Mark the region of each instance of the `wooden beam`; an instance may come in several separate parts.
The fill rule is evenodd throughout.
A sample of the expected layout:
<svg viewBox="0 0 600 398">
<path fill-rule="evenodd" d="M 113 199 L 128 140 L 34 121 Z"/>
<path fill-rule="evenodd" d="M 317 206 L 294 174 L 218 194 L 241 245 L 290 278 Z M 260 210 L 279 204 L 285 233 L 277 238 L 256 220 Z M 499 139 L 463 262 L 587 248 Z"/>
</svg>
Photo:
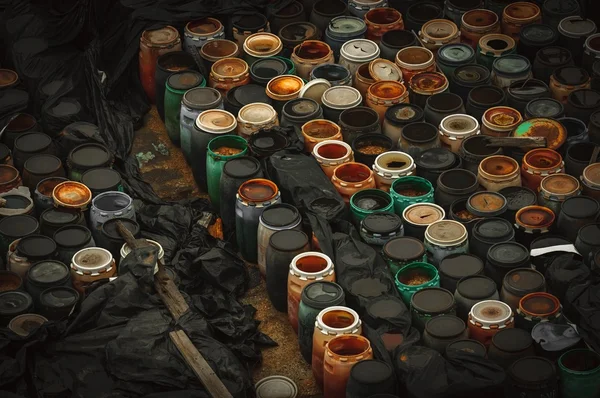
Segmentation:
<svg viewBox="0 0 600 398">
<path fill-rule="evenodd" d="M 546 137 L 487 137 L 487 147 L 516 147 L 539 148 L 546 148 Z"/>
</svg>

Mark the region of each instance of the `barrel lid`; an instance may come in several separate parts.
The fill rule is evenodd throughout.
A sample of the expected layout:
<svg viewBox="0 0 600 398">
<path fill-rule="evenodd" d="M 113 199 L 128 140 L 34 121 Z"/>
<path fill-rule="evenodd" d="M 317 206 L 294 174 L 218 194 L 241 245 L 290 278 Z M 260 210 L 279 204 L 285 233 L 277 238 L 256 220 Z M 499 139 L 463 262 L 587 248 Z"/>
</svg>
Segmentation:
<svg viewBox="0 0 600 398">
<path fill-rule="evenodd" d="M 233 130 L 237 125 L 236 118 L 230 113 L 226 111 L 217 109 L 213 109 L 211 110 L 207 110 L 200 113 L 195 123 L 197 128 L 217 134 L 227 133 Z"/>
<path fill-rule="evenodd" d="M 484 265 L 483 261 L 476 256 L 471 254 L 465 254 L 460 253 L 456 254 L 450 254 L 442 259 L 439 264 L 439 271 L 445 275 L 455 279 L 461 279 L 465 277 L 479 274 L 483 272 Z"/>
<path fill-rule="evenodd" d="M 449 40 L 455 37 L 459 34 L 459 30 L 455 23 L 449 20 L 445 19 L 432 19 L 424 24 L 421 29 L 421 33 L 427 40 L 436 41 L 442 41 Z"/>
<path fill-rule="evenodd" d="M 170 26 L 166 26 L 158 29 L 150 30 L 145 30 L 142 34 L 141 40 L 147 42 L 151 46 L 163 46 L 171 43 L 179 38 L 179 33 L 174 27 Z"/>
<path fill-rule="evenodd" d="M 302 302 L 308 306 L 319 310 L 333 306 L 343 305 L 345 299 L 345 295 L 341 286 L 334 282 L 322 281 L 317 281 L 306 286 L 302 291 L 301 298 Z"/>
<path fill-rule="evenodd" d="M 296 398 L 298 391 L 298 389 L 295 383 L 290 379 L 286 377 L 278 375 L 274 375 L 265 378 L 259 381 L 255 386 L 257 398 Z"/>
<path fill-rule="evenodd" d="M 549 228 L 553 223 L 555 219 L 555 214 L 551 209 L 541 206 L 527 206 L 520 209 L 516 214 L 515 220 L 518 225 L 528 228 L 540 229 L 543 228 Z"/>
<path fill-rule="evenodd" d="M 590 19 L 585 19 L 580 16 L 570 16 L 561 20 L 558 27 L 559 32 L 564 35 L 568 37 L 586 37 L 596 32 L 597 27 L 594 21 Z"/>
<path fill-rule="evenodd" d="M 569 195 L 577 192 L 580 188 L 579 182 L 576 178 L 566 174 L 554 174 L 546 177 L 541 181 L 540 186 L 541 191 L 556 195 Z"/>
<path fill-rule="evenodd" d="M 215 62 L 212 66 L 211 70 L 211 74 L 216 74 L 223 77 L 227 77 L 231 78 L 241 76 L 247 73 L 249 69 L 248 65 L 243 59 L 235 58 L 224 58 Z"/>
<path fill-rule="evenodd" d="M 510 271 L 504 276 L 503 286 L 512 292 L 525 294 L 528 293 L 542 290 L 545 285 L 545 277 L 539 272 L 530 268 L 518 268 Z"/>
<path fill-rule="evenodd" d="M 514 265 L 526 262 L 529 258 L 529 250 L 524 246 L 516 242 L 512 242 L 503 242 L 495 244 L 488 250 L 488 258 L 504 264 Z"/>
<path fill-rule="evenodd" d="M 522 297 L 519 303 L 519 307 L 524 313 L 539 317 L 548 316 L 555 314 L 560 310 L 561 304 L 557 297 L 545 292 L 533 292 Z"/>
<path fill-rule="evenodd" d="M 295 44 L 314 37 L 318 36 L 318 28 L 314 24 L 307 22 L 301 21 L 303 22 L 294 22 L 289 24 L 282 27 L 279 33 L 280 37 L 285 40 L 293 43 L 289 44 Z M 288 45 L 286 42 L 286 48 Z"/>
<path fill-rule="evenodd" d="M 596 184 L 600 185 L 600 163 L 596 163 L 589 165 L 584 169 L 583 174 L 583 178 L 588 181 L 596 185 Z M 576 178 L 575 181 L 577 181 Z"/>
<path fill-rule="evenodd" d="M 30 259 L 37 258 L 50 257 L 55 252 L 57 247 L 55 241 L 48 237 L 43 235 L 31 235 L 20 239 L 17 245 L 17 251 L 25 257 Z"/>
<path fill-rule="evenodd" d="M 383 248 L 383 253 L 390 259 L 399 261 L 414 260 L 418 260 L 422 258 L 425 252 L 424 244 L 419 240 L 412 237 L 405 236 L 392 239 L 387 242 L 386 243 Z"/>
<path fill-rule="evenodd" d="M 82 183 L 92 190 L 97 192 L 99 191 L 116 190 L 121 183 L 121 175 L 116 171 L 109 168 L 96 168 L 86 171 L 81 178 Z"/>
<path fill-rule="evenodd" d="M 569 94 L 568 101 L 575 106 L 580 108 L 591 109 L 597 108 L 600 104 L 600 92 L 596 90 L 590 89 L 579 89 L 574 91 Z"/>
<path fill-rule="evenodd" d="M 206 35 L 215 33 L 222 29 L 222 24 L 217 19 L 211 18 L 203 18 L 191 21 L 186 24 L 185 30 L 194 33 L 202 35 Z"/>
<path fill-rule="evenodd" d="M 55 95 L 61 87 L 65 84 L 66 80 L 60 79 L 56 79 L 42 85 L 40 89 L 43 94 L 47 97 L 49 97 Z"/>
<path fill-rule="evenodd" d="M 430 170 L 446 170 L 452 167 L 456 162 L 456 155 L 451 151 L 445 148 L 434 148 L 423 151 L 415 161 L 418 168 L 424 168 Z"/>
<path fill-rule="evenodd" d="M 273 234 L 270 239 L 270 245 L 277 250 L 282 251 L 296 251 L 301 249 L 307 245 L 309 241 L 307 236 L 304 232 L 296 230 L 286 230 L 282 231 L 278 231 Z"/>
<path fill-rule="evenodd" d="M 48 174 L 56 171 L 62 167 L 62 163 L 59 158 L 55 156 L 47 154 L 39 154 L 33 156 L 26 160 L 24 167 L 29 173 L 37 175 Z"/>
<path fill-rule="evenodd" d="M 234 27 L 239 30 L 246 31 L 255 31 L 260 29 L 265 26 L 268 22 L 265 16 L 257 12 L 255 13 L 233 16 L 231 21 L 233 26 Z"/>
<path fill-rule="evenodd" d="M 474 225 L 473 234 L 484 240 L 509 240 L 514 234 L 513 225 L 508 221 L 501 218 L 492 217 L 480 220 Z"/>
<path fill-rule="evenodd" d="M 566 65 L 572 58 L 571 52 L 566 48 L 554 46 L 551 46 L 540 49 L 536 54 L 536 59 L 539 59 L 544 64 L 557 66 Z"/>
<path fill-rule="evenodd" d="M 91 247 L 89 248 L 85 248 L 80 250 L 73 256 L 71 266 L 76 271 L 86 273 L 103 272 L 110 268 L 113 263 L 113 256 L 108 250 L 97 247 Z"/>
<path fill-rule="evenodd" d="M 18 335 L 23 336 L 27 336 L 43 323 L 48 322 L 48 319 L 40 315 L 36 314 L 23 314 L 17 316 L 10 321 L 8 328 Z"/>
<path fill-rule="evenodd" d="M 54 240 L 59 246 L 69 248 L 80 247 L 88 243 L 91 237 L 91 232 L 87 227 L 79 225 L 67 225 L 57 230 L 54 235 Z"/>
<path fill-rule="evenodd" d="M 28 279 L 38 283 L 49 284 L 57 283 L 63 280 L 69 276 L 69 268 L 63 263 L 59 261 L 49 260 L 45 260 L 33 264 L 29 270 L 27 276 Z"/>
<path fill-rule="evenodd" d="M 1 194 L 0 197 L 6 201 L 5 205 L 2 207 L 5 209 L 26 209 L 30 206 L 32 206 L 33 202 L 29 196 L 18 194 L 13 195 L 9 194 Z"/>
<path fill-rule="evenodd" d="M 80 208 L 86 206 L 91 200 L 92 194 L 89 188 L 82 183 L 71 181 L 66 181 L 57 185 L 54 189 L 52 194 L 55 204 L 62 207 L 71 208 Z"/>
<path fill-rule="evenodd" d="M 238 123 L 250 123 L 263 124 L 268 123 L 277 117 L 277 113 L 274 108 L 270 105 L 263 103 L 254 103 L 243 106 L 238 113 Z"/>
<path fill-rule="evenodd" d="M 530 333 L 522 329 L 514 328 L 507 328 L 497 332 L 492 339 L 492 344 L 502 351 L 506 352 L 515 353 L 521 352 L 532 346 L 533 340 Z"/>
<path fill-rule="evenodd" d="M 359 91 L 355 88 L 347 86 L 334 86 L 325 91 L 322 96 L 322 103 L 328 107 L 334 109 L 345 109 L 359 105 L 362 101 L 362 96 Z"/>
<path fill-rule="evenodd" d="M 69 155 L 69 161 L 75 165 L 88 168 L 105 166 L 111 159 L 111 155 L 108 149 L 104 145 L 92 143 L 89 143 L 80 145 L 73 149 Z"/>
<path fill-rule="evenodd" d="M 545 0 L 542 7 L 544 11 L 560 15 L 568 15 L 575 12 L 579 10 L 579 3 L 575 0 Z"/>
<path fill-rule="evenodd" d="M 242 179 L 251 177 L 256 175 L 261 168 L 259 161 L 253 157 L 249 156 L 243 156 L 228 160 L 224 165 L 223 172 L 230 177 Z"/>
<path fill-rule="evenodd" d="M 172 88 L 176 90 L 188 90 L 194 88 L 201 84 L 204 78 L 200 73 L 193 71 L 184 71 L 186 72 L 175 73 L 169 76 L 167 81 L 167 85 Z"/>
<path fill-rule="evenodd" d="M 523 56 L 514 54 L 510 54 L 497 58 L 493 63 L 493 69 L 501 73 L 510 75 L 515 74 L 519 74 L 523 73 L 527 71 L 531 68 L 531 64 L 527 58 Z"/>
<path fill-rule="evenodd" d="M 369 72 L 375 81 L 385 80 L 392 81 L 402 81 L 402 71 L 392 62 L 388 60 L 379 58 L 374 60 L 369 63 Z"/>
<path fill-rule="evenodd" d="M 521 30 L 520 35 L 521 40 L 526 41 L 532 45 L 537 47 L 541 47 L 549 45 L 553 43 L 557 40 L 558 36 L 558 32 L 550 26 L 542 24 L 528 24 L 530 25 L 523 26 Z"/>
<path fill-rule="evenodd" d="M 561 67 L 554 70 L 553 77 L 560 83 L 566 85 L 571 85 L 576 86 L 581 85 L 585 83 L 590 79 L 590 74 L 584 69 L 576 66 L 569 65 Z"/>
<path fill-rule="evenodd" d="M 452 220 L 439 220 L 429 225 L 425 232 L 426 239 L 440 244 L 449 245 L 457 244 L 466 239 L 467 233 L 466 227 L 459 222 Z"/>
<path fill-rule="evenodd" d="M 481 275 L 470 275 L 472 276 L 467 276 L 461 279 L 457 284 L 456 291 L 462 296 L 466 298 L 476 300 L 485 299 L 493 296 L 497 289 L 496 283 L 489 277 Z"/>
<path fill-rule="evenodd" d="M 208 87 L 195 87 L 185 92 L 182 99 L 183 103 L 188 106 L 192 108 L 208 108 L 208 109 L 217 107 L 222 100 L 222 97 L 218 90 Z"/>
<path fill-rule="evenodd" d="M 4 144 L 0 144 L 0 160 L 3 160 L 7 158 L 11 153 L 10 149 L 5 145 Z"/>
<path fill-rule="evenodd" d="M 117 226 L 117 222 L 121 222 L 127 230 L 128 230 L 135 236 L 139 235 L 140 228 L 139 224 L 135 221 L 130 219 L 124 218 L 117 218 L 106 221 L 101 227 L 103 234 L 112 239 L 124 240 L 118 231 Z"/>
<path fill-rule="evenodd" d="M 283 108 L 283 115 L 288 115 L 292 117 L 301 118 L 311 116 L 316 116 L 320 108 L 319 104 L 315 100 L 308 98 L 299 98 L 285 102 Z"/>
<path fill-rule="evenodd" d="M 277 97 L 275 98 L 281 101 L 294 98 L 302 94 L 302 90 L 305 86 L 303 78 L 293 75 L 281 75 L 270 80 L 267 84 L 266 93 Z M 262 86 L 260 90 L 265 91 Z M 251 101 L 255 103 L 255 100 Z"/>
<path fill-rule="evenodd" d="M 371 59 L 379 53 L 379 49 L 376 43 L 370 40 L 366 39 L 355 39 L 349 41 L 342 45 L 341 52 L 343 54 L 348 55 L 352 58 L 358 60 L 364 60 L 365 62 Z"/>
<path fill-rule="evenodd" d="M 308 98 L 313 100 L 319 104 L 321 104 L 325 92 L 332 87 L 331 83 L 325 79 L 318 78 L 310 81 L 304 85 L 300 91 L 299 96 L 301 98 Z"/>
<path fill-rule="evenodd" d="M 525 357 L 517 360 L 511 364 L 508 370 L 510 377 L 521 383 L 530 384 L 537 386 L 549 381 L 554 383 L 556 380 L 556 370 L 552 362 L 545 358 L 541 357 Z"/>
<path fill-rule="evenodd" d="M 39 226 L 38 221 L 34 217 L 27 215 L 14 215 L 0 219 L 0 235 L 12 238 L 21 238 L 36 232 Z"/>
<path fill-rule="evenodd" d="M 444 62 L 451 64 L 461 64 L 473 59 L 475 55 L 474 49 L 470 46 L 466 44 L 462 43 L 452 43 L 443 45 L 438 51 L 438 57 Z"/>
<path fill-rule="evenodd" d="M 19 175 L 19 173 L 17 169 L 16 169 L 12 166 L 5 164 L 0 164 L 0 183 L 8 183 L 17 179 Z"/>
<path fill-rule="evenodd" d="M 443 219 L 445 216 L 445 211 L 439 206 L 434 204 L 422 203 L 418 203 L 409 206 L 404 210 L 402 215 L 403 219 L 412 224 L 424 226 L 429 225 L 433 223 Z"/>
<path fill-rule="evenodd" d="M 384 361 L 372 359 L 367 359 L 357 363 L 351 368 L 350 378 L 356 381 L 362 385 L 376 385 L 381 383 L 388 382 L 392 379 L 393 373 L 392 367 Z"/>
<path fill-rule="evenodd" d="M 369 300 L 366 309 L 367 313 L 373 320 L 382 319 L 397 319 L 406 314 L 407 310 L 406 306 L 403 301 L 399 298 L 391 296 L 383 296 Z"/>
<path fill-rule="evenodd" d="M 79 102 L 74 98 L 62 97 L 57 103 L 48 110 L 48 113 L 56 117 L 63 117 L 61 118 L 70 117 L 77 114 L 81 110 L 81 106 Z"/>
<path fill-rule="evenodd" d="M 466 326 L 464 321 L 453 315 L 440 315 L 429 319 L 425 325 L 425 331 L 432 336 L 440 338 L 450 338 L 458 336 L 465 331 Z"/>
<path fill-rule="evenodd" d="M 327 28 L 327 32 L 328 34 L 337 38 L 345 38 L 356 37 L 356 35 L 364 33 L 367 29 L 366 24 L 364 20 L 356 17 L 348 16 L 340 16 L 332 19 Z"/>
<path fill-rule="evenodd" d="M 264 209 L 260 217 L 263 222 L 270 227 L 279 228 L 294 225 L 300 220 L 300 214 L 297 208 L 292 205 L 280 203 L 282 204 L 275 204 Z"/>
<path fill-rule="evenodd" d="M 454 297 L 448 290 L 436 287 L 429 288 L 425 288 L 418 291 L 411 297 L 411 307 L 413 307 L 419 311 L 431 314 L 439 314 L 444 313 L 452 309 L 454 305 Z"/>
<path fill-rule="evenodd" d="M 260 78 L 266 79 L 270 79 L 277 76 L 286 74 L 288 70 L 288 66 L 284 60 L 279 58 L 271 57 L 257 59 L 251 66 L 251 72 L 255 75 Z"/>
<path fill-rule="evenodd" d="M 591 197 L 580 195 L 582 196 L 576 196 L 566 199 L 562 204 L 561 208 L 561 212 L 570 217 L 577 218 L 593 218 L 597 215 L 600 210 L 600 205 L 597 200 Z"/>
<path fill-rule="evenodd" d="M 393 213 L 387 212 L 375 212 L 367 215 L 362 221 L 362 226 L 369 232 L 377 234 L 386 235 L 396 231 L 402 226 L 402 222 L 400 216 Z"/>
<path fill-rule="evenodd" d="M 56 287 L 48 288 L 41 293 L 40 298 L 40 302 L 44 307 L 57 308 L 72 307 L 78 302 L 79 298 L 79 293 L 74 289 L 70 287 L 62 286 L 58 286 Z"/>
<path fill-rule="evenodd" d="M 526 106 L 526 111 L 534 117 L 555 118 L 559 118 L 564 112 L 564 107 L 561 102 L 554 99 L 548 98 L 538 98 L 530 101 Z"/>
<path fill-rule="evenodd" d="M 33 301 L 31 296 L 27 292 L 17 291 L 9 291 L 5 292 L 0 292 L 0 315 L 5 316 L 9 316 L 18 314 L 29 310 L 33 305 Z"/>
<path fill-rule="evenodd" d="M 43 133 L 37 132 L 30 132 L 18 136 L 15 140 L 14 147 L 22 152 L 31 153 L 39 152 L 45 149 L 51 144 L 52 140 L 49 136 Z"/>
<path fill-rule="evenodd" d="M 530 189 L 525 187 L 515 186 L 510 186 L 512 187 L 507 187 L 500 190 L 499 193 L 506 198 L 507 202 L 507 206 L 508 210 L 515 211 L 527 206 L 534 205 L 537 203 L 537 196 L 535 192 Z"/>
<path fill-rule="evenodd" d="M 78 214 L 70 211 L 64 210 L 57 208 L 51 208 L 44 211 L 41 216 L 41 221 L 46 223 L 55 224 L 60 224 L 64 225 L 71 224 L 77 222 Z"/>
<path fill-rule="evenodd" d="M 450 343 L 446 348 L 446 356 L 450 356 L 450 353 L 457 352 L 463 352 L 476 355 L 483 358 L 486 356 L 487 352 L 486 348 L 483 344 L 476 340 L 468 339 L 460 340 Z"/>
<path fill-rule="evenodd" d="M 502 325 L 513 317 L 513 313 L 510 307 L 506 303 L 496 300 L 483 300 L 472 306 L 470 314 L 474 317 L 474 321 L 487 325 Z"/>
<path fill-rule="evenodd" d="M 431 95 L 435 93 L 439 93 L 443 89 L 447 88 L 449 83 L 448 80 L 444 74 L 437 72 L 420 72 L 411 77 L 409 84 L 410 88 L 416 93 L 421 94 Z"/>
<path fill-rule="evenodd" d="M 14 71 L 7 69 L 0 69 L 0 87 L 6 87 L 10 86 L 14 84 L 18 81 L 18 74 Z"/>
<path fill-rule="evenodd" d="M 563 237 L 558 235 L 548 234 L 543 234 L 537 238 L 532 241 L 530 247 L 533 251 L 533 249 L 549 247 L 553 246 L 566 245 L 572 244 L 573 243 Z"/>
<path fill-rule="evenodd" d="M 240 108 L 251 103 L 255 103 L 258 102 L 262 103 L 271 104 L 272 101 L 266 94 L 264 87 L 256 84 L 248 84 L 246 85 L 234 87 L 228 91 L 227 96 L 228 101 L 236 101 L 232 104 Z"/>
<path fill-rule="evenodd" d="M 485 191 L 483 192 L 479 192 L 474 194 L 469 197 L 466 206 L 468 211 L 477 216 L 484 217 L 486 216 L 491 217 L 500 215 L 506 209 L 507 203 L 506 198 L 499 193 Z"/>
<path fill-rule="evenodd" d="M 387 109 L 385 115 L 385 119 L 392 122 L 392 123 L 404 125 L 422 120 L 423 118 L 423 110 L 418 106 L 413 104 L 401 103 L 402 104 L 395 105 Z"/>
<path fill-rule="evenodd" d="M 597 222 L 595 223 L 588 224 L 580 228 L 578 235 L 579 239 L 586 244 L 596 247 L 600 247 L 600 223 Z"/>
</svg>

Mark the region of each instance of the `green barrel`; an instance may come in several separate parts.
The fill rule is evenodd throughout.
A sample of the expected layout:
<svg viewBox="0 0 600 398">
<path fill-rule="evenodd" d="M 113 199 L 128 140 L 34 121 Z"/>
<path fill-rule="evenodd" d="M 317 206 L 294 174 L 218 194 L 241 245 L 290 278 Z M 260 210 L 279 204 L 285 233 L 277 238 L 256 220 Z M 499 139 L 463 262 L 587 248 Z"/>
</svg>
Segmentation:
<svg viewBox="0 0 600 398">
<path fill-rule="evenodd" d="M 426 178 L 411 176 L 397 178 L 393 183 L 390 189 L 390 194 L 394 204 L 394 211 L 397 215 L 402 216 L 403 211 L 410 205 L 418 203 L 434 203 L 434 189 L 431 183 Z"/>
<path fill-rule="evenodd" d="M 560 389 L 562 398 L 595 398 L 600 397 L 600 355 L 593 351 L 586 349 L 575 349 L 567 352 L 560 357 L 558 363 L 560 370 Z"/>
<path fill-rule="evenodd" d="M 410 306 L 412 296 L 418 291 L 425 288 L 440 286 L 440 280 L 438 271 L 434 266 L 428 263 L 420 262 L 416 262 L 407 265 L 398 271 L 395 277 L 396 286 L 403 300 L 407 306 Z M 426 281 L 422 283 L 418 283 L 419 279 Z"/>
<path fill-rule="evenodd" d="M 377 212 L 393 212 L 393 201 L 391 196 L 387 192 L 377 189 L 365 189 L 357 192 L 350 197 L 350 204 L 352 219 L 355 225 L 359 226 L 361 221 L 368 215 Z"/>
<path fill-rule="evenodd" d="M 244 138 L 234 135 L 224 135 L 212 139 L 208 144 L 207 150 L 206 167 L 207 189 L 212 205 L 216 211 L 220 211 L 220 181 L 222 172 L 224 165 L 227 161 L 247 154 L 248 150 L 247 142 Z M 220 147 L 225 147 L 241 149 L 241 152 L 233 155 L 221 155 L 213 152 Z"/>
<path fill-rule="evenodd" d="M 180 146 L 180 114 L 182 98 L 186 91 L 196 87 L 204 87 L 206 83 L 204 78 L 200 73 L 192 71 L 183 72 L 173 74 L 167 79 L 164 102 L 165 126 L 170 139 L 175 145 Z"/>
<path fill-rule="evenodd" d="M 475 58 L 476 63 L 487 68 L 491 72 L 493 63 L 497 58 L 493 53 L 487 53 L 482 51 L 481 47 L 478 42 Z M 502 53 L 501 56 L 503 56 L 516 53 L 516 45 L 514 47 Z"/>
</svg>

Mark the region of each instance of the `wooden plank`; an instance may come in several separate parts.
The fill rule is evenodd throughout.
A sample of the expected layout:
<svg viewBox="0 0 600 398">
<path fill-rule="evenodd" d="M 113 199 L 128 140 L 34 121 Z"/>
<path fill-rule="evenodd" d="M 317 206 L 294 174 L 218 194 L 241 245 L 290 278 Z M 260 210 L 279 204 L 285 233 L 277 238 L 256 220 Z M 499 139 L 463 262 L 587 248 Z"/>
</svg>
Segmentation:
<svg viewBox="0 0 600 398">
<path fill-rule="evenodd" d="M 600 146 L 598 145 L 597 144 L 594 148 L 589 164 L 590 165 L 597 162 L 596 161 L 597 159 L 600 154 Z"/>
<path fill-rule="evenodd" d="M 517 147 L 538 148 L 542 148 L 546 147 L 546 137 L 488 137 L 487 144 L 488 147 Z"/>
<path fill-rule="evenodd" d="M 232 398 L 232 396 L 222 382 L 217 376 L 209 365 L 193 344 L 184 331 L 178 330 L 169 333 L 171 339 L 183 356 L 186 362 L 192 369 L 212 397 L 217 398 Z"/>
<path fill-rule="evenodd" d="M 183 314 L 189 310 L 189 307 L 173 281 L 169 276 L 161 267 L 155 277 L 154 285 L 158 294 L 170 313 L 174 320 L 178 321 Z"/>
</svg>

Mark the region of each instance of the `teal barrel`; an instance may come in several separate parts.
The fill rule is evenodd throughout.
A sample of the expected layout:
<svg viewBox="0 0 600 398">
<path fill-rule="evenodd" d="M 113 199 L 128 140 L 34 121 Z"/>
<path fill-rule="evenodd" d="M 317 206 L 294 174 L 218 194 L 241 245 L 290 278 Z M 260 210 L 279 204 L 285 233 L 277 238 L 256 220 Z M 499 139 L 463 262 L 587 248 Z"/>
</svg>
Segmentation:
<svg viewBox="0 0 600 398">
<path fill-rule="evenodd" d="M 422 262 L 416 262 L 407 265 L 398 271 L 395 277 L 395 284 L 402 298 L 406 305 L 410 305 L 411 299 L 414 294 L 421 289 L 440 286 L 440 278 L 437 270 L 433 265 Z"/>
<path fill-rule="evenodd" d="M 403 211 L 410 205 L 418 203 L 434 203 L 434 189 L 431 183 L 425 178 L 413 176 L 405 176 L 397 179 L 393 182 L 390 190 L 390 194 L 394 204 L 394 211 L 397 215 L 402 216 Z"/>
<path fill-rule="evenodd" d="M 212 139 L 208 144 L 207 150 L 206 167 L 207 190 L 214 209 L 220 211 L 220 181 L 223 168 L 226 162 L 231 159 L 246 155 L 248 151 L 247 141 L 241 137 L 233 135 L 224 135 Z M 236 149 L 240 151 L 230 155 L 219 153 L 221 148 Z"/>
<path fill-rule="evenodd" d="M 558 363 L 560 371 L 560 389 L 562 398 L 595 398 L 600 397 L 600 355 L 593 351 L 586 349 L 576 349 L 567 352 L 560 357 Z"/>
<path fill-rule="evenodd" d="M 359 191 L 352 195 L 350 199 L 350 206 L 353 223 L 358 227 L 361 221 L 368 215 L 377 212 L 393 212 L 393 204 L 392 197 L 387 192 L 377 189 L 367 189 L 365 190 Z"/>
<path fill-rule="evenodd" d="M 200 73 L 191 71 L 176 73 L 170 76 L 167 80 L 164 98 L 165 126 L 170 139 L 175 145 L 180 146 L 180 114 L 182 99 L 187 90 L 197 87 L 202 87 L 206 85 L 205 79 Z"/>
</svg>

